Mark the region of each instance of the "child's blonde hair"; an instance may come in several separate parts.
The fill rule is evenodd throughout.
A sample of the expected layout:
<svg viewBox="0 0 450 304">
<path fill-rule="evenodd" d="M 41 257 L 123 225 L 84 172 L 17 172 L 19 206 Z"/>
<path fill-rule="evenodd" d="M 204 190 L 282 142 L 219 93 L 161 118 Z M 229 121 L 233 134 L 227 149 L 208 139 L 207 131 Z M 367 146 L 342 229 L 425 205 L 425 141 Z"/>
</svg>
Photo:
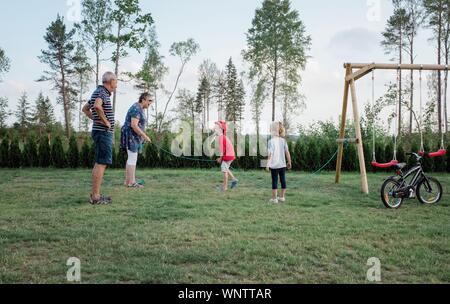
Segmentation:
<svg viewBox="0 0 450 304">
<path fill-rule="evenodd" d="M 286 136 L 286 130 L 282 123 L 280 122 L 273 122 L 271 126 L 271 131 L 272 135 L 282 137 L 280 138 L 285 138 Z"/>
</svg>

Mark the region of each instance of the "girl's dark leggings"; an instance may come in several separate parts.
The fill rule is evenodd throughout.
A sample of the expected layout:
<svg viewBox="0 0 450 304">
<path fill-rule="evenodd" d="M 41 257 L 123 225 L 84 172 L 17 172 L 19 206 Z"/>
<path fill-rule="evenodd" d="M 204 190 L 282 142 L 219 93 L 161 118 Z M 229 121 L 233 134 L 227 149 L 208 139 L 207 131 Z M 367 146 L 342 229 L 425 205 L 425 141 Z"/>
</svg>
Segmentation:
<svg viewBox="0 0 450 304">
<path fill-rule="evenodd" d="M 286 189 L 286 168 L 281 168 L 283 169 L 271 169 L 272 181 L 272 188 L 273 190 L 277 190 L 278 188 L 278 175 L 280 178 L 282 189 Z"/>
</svg>

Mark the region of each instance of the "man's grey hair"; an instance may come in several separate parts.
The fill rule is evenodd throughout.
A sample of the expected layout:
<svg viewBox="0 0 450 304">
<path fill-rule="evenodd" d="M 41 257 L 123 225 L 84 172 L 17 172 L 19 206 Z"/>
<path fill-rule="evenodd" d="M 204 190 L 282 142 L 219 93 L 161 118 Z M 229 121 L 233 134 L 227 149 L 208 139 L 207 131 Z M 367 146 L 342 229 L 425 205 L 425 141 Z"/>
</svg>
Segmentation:
<svg viewBox="0 0 450 304">
<path fill-rule="evenodd" d="M 116 75 L 112 72 L 107 72 L 103 75 L 102 79 L 102 83 L 109 83 L 113 80 L 116 80 L 117 79 Z"/>
</svg>

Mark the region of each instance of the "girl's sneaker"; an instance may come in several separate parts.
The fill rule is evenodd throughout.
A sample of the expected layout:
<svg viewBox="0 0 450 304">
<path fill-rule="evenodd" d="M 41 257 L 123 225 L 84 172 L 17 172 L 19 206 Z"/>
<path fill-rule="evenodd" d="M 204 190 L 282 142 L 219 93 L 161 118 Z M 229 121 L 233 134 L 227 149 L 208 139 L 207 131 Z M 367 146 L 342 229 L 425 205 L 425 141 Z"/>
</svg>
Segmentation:
<svg viewBox="0 0 450 304">
<path fill-rule="evenodd" d="M 216 187 L 217 191 L 222 192 L 226 192 L 226 190 L 223 185 L 219 185 L 217 186 Z"/>
<path fill-rule="evenodd" d="M 235 189 L 238 185 L 239 181 L 240 180 L 236 179 L 232 181 L 231 182 L 231 189 Z"/>
<path fill-rule="evenodd" d="M 278 204 L 279 203 L 278 199 L 270 199 L 269 203 Z"/>
<path fill-rule="evenodd" d="M 279 202 L 284 203 L 286 200 L 286 198 L 278 198 L 278 200 Z"/>
</svg>

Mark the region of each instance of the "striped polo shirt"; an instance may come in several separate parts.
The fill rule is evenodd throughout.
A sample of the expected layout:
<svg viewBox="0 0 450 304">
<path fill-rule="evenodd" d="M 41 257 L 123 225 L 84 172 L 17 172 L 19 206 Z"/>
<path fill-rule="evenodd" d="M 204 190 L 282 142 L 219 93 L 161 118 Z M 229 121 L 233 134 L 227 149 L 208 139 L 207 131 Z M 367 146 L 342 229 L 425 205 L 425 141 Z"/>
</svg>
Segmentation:
<svg viewBox="0 0 450 304">
<path fill-rule="evenodd" d="M 99 85 L 92 95 L 89 101 L 90 108 L 92 112 L 94 120 L 92 130 L 95 131 L 107 131 L 113 134 L 114 130 L 115 120 L 113 111 L 113 107 L 110 99 L 111 93 L 103 85 Z M 105 115 L 110 123 L 112 128 L 109 129 L 103 124 L 94 107 L 96 99 L 101 98 L 103 101 L 103 108 Z"/>
</svg>

